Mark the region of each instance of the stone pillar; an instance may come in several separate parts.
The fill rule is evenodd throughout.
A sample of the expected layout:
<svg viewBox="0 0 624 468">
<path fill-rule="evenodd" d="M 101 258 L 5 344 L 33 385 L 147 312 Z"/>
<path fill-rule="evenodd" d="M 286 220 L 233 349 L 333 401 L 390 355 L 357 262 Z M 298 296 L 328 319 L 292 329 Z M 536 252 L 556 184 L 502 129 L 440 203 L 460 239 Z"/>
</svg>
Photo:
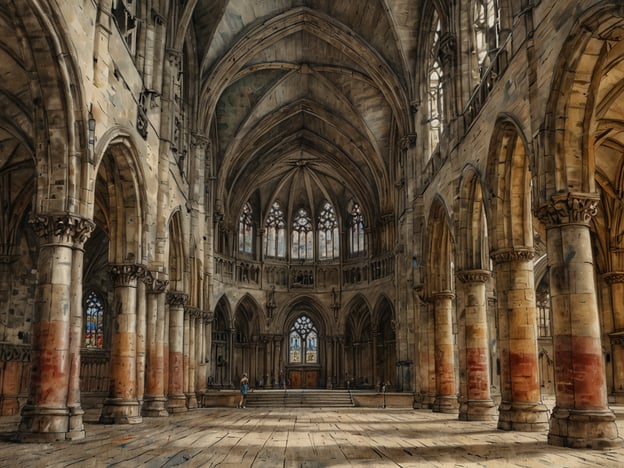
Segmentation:
<svg viewBox="0 0 624 468">
<path fill-rule="evenodd" d="M 143 280 L 137 283 L 136 328 L 136 363 L 137 375 L 136 379 L 137 385 L 137 398 L 142 407 L 143 399 L 145 395 L 146 369 L 146 335 L 147 331 L 146 292 L 146 286 Z"/>
<path fill-rule="evenodd" d="M 115 293 L 113 309 L 114 317 L 113 333 L 111 347 L 110 379 L 109 396 L 104 402 L 99 422 L 106 424 L 133 424 L 142 422 L 139 402 L 137 398 L 136 365 L 136 291 L 138 278 L 144 276 L 144 267 L 133 264 L 111 265 L 111 271 L 114 281 Z"/>
<path fill-rule="evenodd" d="M 436 380 L 436 397 L 432 408 L 434 412 L 451 413 L 458 413 L 458 406 L 455 371 L 454 345 L 452 315 L 452 303 L 454 296 L 451 291 L 442 291 L 434 294 L 435 308 L 434 312 L 435 322 L 435 358 Z"/>
<path fill-rule="evenodd" d="M 189 349 L 188 380 L 187 403 L 189 409 L 193 409 L 197 408 L 196 387 L 196 359 L 197 353 L 196 344 L 196 326 L 198 319 L 201 315 L 199 310 L 195 308 L 191 308 L 188 312 L 189 316 L 189 331 L 188 335 Z"/>
<path fill-rule="evenodd" d="M 611 343 L 613 370 L 613 387 L 612 396 L 615 404 L 620 404 L 624 403 L 624 272 L 608 272 L 602 276 L 609 285 L 611 294 L 611 303 L 614 329 L 609 335 Z"/>
<path fill-rule="evenodd" d="M 206 391 L 207 377 L 206 354 L 206 338 L 205 333 L 207 318 L 207 313 L 202 311 L 200 315 L 196 332 L 196 338 L 198 351 L 197 366 L 197 392 L 202 396 Z"/>
<path fill-rule="evenodd" d="M 279 381 L 280 369 L 282 361 L 282 353 L 281 346 L 283 337 L 280 335 L 275 335 L 272 340 L 273 348 L 273 371 L 272 380 L 276 381 L 276 384 L 279 388 Z M 288 377 L 286 374 L 286 370 L 284 368 L 284 379 L 286 383 Z"/>
<path fill-rule="evenodd" d="M 70 369 L 68 398 L 67 402 L 69 413 L 69 427 L 66 438 L 74 440 L 85 438 L 83 419 L 84 412 L 81 407 L 80 384 L 81 358 L 81 350 L 84 338 L 83 311 L 83 274 L 84 244 L 95 228 L 94 224 L 90 220 L 76 218 L 73 234 L 74 244 L 72 258 L 71 299 L 70 357 Z"/>
<path fill-rule="evenodd" d="M 38 265 L 38 282 L 35 304 L 31 359 L 31 380 L 28 400 L 22 411 L 17 437 L 19 441 L 42 442 L 84 438 L 79 386 L 80 352 L 82 333 L 82 306 L 76 297 L 82 293 L 82 271 L 73 272 L 73 268 L 82 268 L 82 246 L 94 228 L 93 222 L 76 216 L 64 214 L 37 215 L 30 220 L 40 239 Z"/>
<path fill-rule="evenodd" d="M 499 415 L 498 428 L 503 430 L 540 431 L 546 429 L 548 422 L 548 410 L 541 401 L 539 377 L 537 341 L 537 314 L 533 267 L 534 250 L 527 247 L 523 248 L 518 247 L 495 251 L 491 255 L 495 263 L 496 284 L 499 325 L 499 340 L 501 375 L 501 403 L 499 407 Z"/>
<path fill-rule="evenodd" d="M 169 305 L 170 326 L 169 327 L 169 362 L 168 411 L 172 413 L 187 412 L 186 401 L 186 397 L 184 391 L 184 352 L 183 348 L 184 326 L 184 307 L 187 301 L 187 295 L 180 292 L 169 291 L 166 298 Z"/>
<path fill-rule="evenodd" d="M 457 277 L 463 284 L 466 299 L 465 310 L 465 325 L 466 395 L 460 406 L 459 415 L 460 420 L 478 421 L 495 420 L 497 416 L 497 410 L 490 393 L 490 373 L 488 335 L 486 291 L 486 283 L 490 277 L 490 272 L 485 270 L 467 270 L 458 272 Z"/>
<path fill-rule="evenodd" d="M 165 313 L 165 291 L 170 281 L 163 279 L 159 279 L 157 271 L 146 275 L 144 282 L 146 286 L 147 343 L 146 380 L 143 410 L 143 415 L 150 417 L 163 417 L 169 415 L 166 406 L 164 371 Z"/>
<path fill-rule="evenodd" d="M 597 210 L 599 196 L 595 194 L 571 193 L 554 195 L 548 204 L 540 208 L 539 215 L 547 228 L 547 248 L 550 282 L 555 371 L 556 405 L 552 413 L 548 438 L 549 444 L 575 448 L 601 448 L 619 445 L 623 442 L 619 436 L 613 411 L 608 407 L 605 368 L 601 345 L 601 332 L 595 282 L 592 248 L 589 225 Z"/>
</svg>

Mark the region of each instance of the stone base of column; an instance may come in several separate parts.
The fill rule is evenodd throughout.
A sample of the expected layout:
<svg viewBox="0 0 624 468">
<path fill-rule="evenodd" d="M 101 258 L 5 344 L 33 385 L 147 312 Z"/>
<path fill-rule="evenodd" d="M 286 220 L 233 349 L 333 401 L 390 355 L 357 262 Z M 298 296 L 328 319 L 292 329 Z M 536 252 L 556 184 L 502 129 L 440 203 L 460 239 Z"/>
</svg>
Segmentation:
<svg viewBox="0 0 624 468">
<path fill-rule="evenodd" d="M 69 430 L 66 436 L 66 439 L 71 440 L 79 440 L 84 439 L 86 435 L 84 425 L 83 417 L 85 413 L 81 407 L 69 407 Z"/>
<path fill-rule="evenodd" d="M 188 409 L 186 405 L 186 396 L 183 394 L 177 394 L 173 395 L 168 395 L 167 408 L 170 413 L 179 413 L 186 412 Z"/>
<path fill-rule="evenodd" d="M 615 392 L 609 396 L 609 404 L 624 404 L 624 392 Z"/>
<path fill-rule="evenodd" d="M 19 414 L 19 410 L 20 406 L 19 401 L 17 395 L 4 395 L 0 397 L 0 416 L 13 416 Z"/>
<path fill-rule="evenodd" d="M 435 412 L 445 413 L 452 414 L 457 414 L 459 409 L 458 399 L 454 396 L 436 396 L 435 400 L 432 406 L 432 411 Z"/>
<path fill-rule="evenodd" d="M 170 415 L 166 407 L 167 399 L 163 396 L 155 396 L 145 395 L 142 410 L 142 415 L 146 417 L 166 417 Z"/>
<path fill-rule="evenodd" d="M 52 442 L 66 440 L 69 429 L 69 412 L 68 408 L 57 408 L 26 405 L 22 410 L 22 414 L 21 419 L 16 436 L 16 441 L 39 443 Z"/>
<path fill-rule="evenodd" d="M 133 399 L 113 398 L 107 398 L 104 402 L 99 422 L 105 424 L 137 424 L 142 422 L 142 418 L 140 414 L 140 406 L 138 401 Z"/>
<path fill-rule="evenodd" d="M 601 449 L 619 446 L 624 442 L 619 436 L 615 421 L 616 417 L 612 410 L 595 411 L 587 410 L 569 410 L 556 407 L 553 412 L 550 422 L 550 427 L 547 440 L 550 445 L 584 449 Z"/>
<path fill-rule="evenodd" d="M 493 400 L 489 399 L 487 400 L 467 400 L 460 405 L 458 419 L 464 421 L 493 421 L 497 420 L 498 412 Z"/>
<path fill-rule="evenodd" d="M 198 406 L 196 395 L 195 393 L 189 393 L 186 395 L 187 401 L 187 408 L 190 409 L 196 409 Z"/>
<path fill-rule="evenodd" d="M 501 402 L 499 408 L 498 429 L 512 431 L 538 432 L 548 429 L 548 408 L 541 402 L 512 402 Z"/>
</svg>

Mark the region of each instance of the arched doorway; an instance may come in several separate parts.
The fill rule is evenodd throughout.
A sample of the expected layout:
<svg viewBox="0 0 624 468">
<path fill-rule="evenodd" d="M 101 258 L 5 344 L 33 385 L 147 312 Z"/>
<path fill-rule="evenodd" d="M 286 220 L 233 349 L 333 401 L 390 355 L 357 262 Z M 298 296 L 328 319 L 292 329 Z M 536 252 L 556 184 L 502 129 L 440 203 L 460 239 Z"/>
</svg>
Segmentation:
<svg viewBox="0 0 624 468">
<path fill-rule="evenodd" d="M 319 349 L 319 331 L 318 327 L 312 318 L 305 312 L 294 314 L 294 319 L 291 323 L 287 331 L 288 340 L 286 368 L 287 387 L 298 389 L 306 389 L 319 388 L 321 377 L 321 365 Z"/>
</svg>

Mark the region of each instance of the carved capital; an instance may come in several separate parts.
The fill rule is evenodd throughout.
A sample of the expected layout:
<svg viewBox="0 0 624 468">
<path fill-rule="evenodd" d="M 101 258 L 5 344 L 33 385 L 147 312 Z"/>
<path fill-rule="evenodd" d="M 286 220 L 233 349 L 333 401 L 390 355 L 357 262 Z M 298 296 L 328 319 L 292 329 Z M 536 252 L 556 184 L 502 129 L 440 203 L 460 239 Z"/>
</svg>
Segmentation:
<svg viewBox="0 0 624 468">
<path fill-rule="evenodd" d="M 609 272 L 602 275 L 602 277 L 609 285 L 618 284 L 624 283 L 624 272 L 618 271 L 620 272 Z"/>
<path fill-rule="evenodd" d="M 433 296 L 436 301 L 441 300 L 450 300 L 454 299 L 455 296 L 453 292 L 449 290 L 443 290 L 445 291 L 440 291 L 433 294 Z"/>
<path fill-rule="evenodd" d="M 168 48 L 165 53 L 166 60 L 170 67 L 174 68 L 175 70 L 179 70 L 182 65 L 182 52 L 176 49 Z"/>
<path fill-rule="evenodd" d="M 491 276 L 491 272 L 488 270 L 474 269 L 476 270 L 465 270 L 457 272 L 457 277 L 461 282 L 466 283 L 486 283 Z"/>
<path fill-rule="evenodd" d="M 75 215 L 67 213 L 54 213 L 50 214 L 35 214 L 30 217 L 29 223 L 38 236 L 44 241 L 55 243 L 63 243 L 72 244 L 82 249 L 82 247 L 95 228 L 95 224 L 91 220 Z"/>
<path fill-rule="evenodd" d="M 168 291 L 166 297 L 167 303 L 172 307 L 183 307 L 187 304 L 188 300 L 188 295 L 184 293 L 176 291 Z"/>
<path fill-rule="evenodd" d="M 191 136 L 191 143 L 192 147 L 200 151 L 205 151 L 210 145 L 210 140 L 205 136 L 201 134 L 195 133 L 194 132 Z"/>
<path fill-rule="evenodd" d="M 142 279 L 146 286 L 147 293 L 156 294 L 161 294 L 165 292 L 167 287 L 169 284 L 169 280 L 157 278 L 159 276 L 158 272 L 154 272 L 148 271 Z"/>
<path fill-rule="evenodd" d="M 411 133 L 403 137 L 400 141 L 401 148 L 403 151 L 407 151 L 409 149 L 414 147 L 416 143 L 417 139 L 417 137 L 416 133 Z"/>
<path fill-rule="evenodd" d="M 109 272 L 113 279 L 115 287 L 122 286 L 129 286 L 138 279 L 144 278 L 146 274 L 146 269 L 142 265 L 132 264 L 112 264 L 109 268 Z"/>
<path fill-rule="evenodd" d="M 597 214 L 600 196 L 594 193 L 572 193 L 552 195 L 550 202 L 540 207 L 536 212 L 536 216 L 544 223 L 547 228 L 570 224 L 576 224 L 589 225 L 593 217 Z"/>
<path fill-rule="evenodd" d="M 201 319 L 202 317 L 202 312 L 199 308 L 193 307 L 187 307 L 186 311 L 191 319 Z"/>
<path fill-rule="evenodd" d="M 211 323 L 214 319 L 214 312 L 206 311 L 204 311 L 202 317 L 203 320 L 207 323 Z"/>
<path fill-rule="evenodd" d="M 517 261 L 521 261 L 526 262 L 530 261 L 534 258 L 535 254 L 535 250 L 531 247 L 511 247 L 513 248 L 501 249 L 497 250 L 490 253 L 492 260 L 497 264 L 507 263 Z"/>
</svg>

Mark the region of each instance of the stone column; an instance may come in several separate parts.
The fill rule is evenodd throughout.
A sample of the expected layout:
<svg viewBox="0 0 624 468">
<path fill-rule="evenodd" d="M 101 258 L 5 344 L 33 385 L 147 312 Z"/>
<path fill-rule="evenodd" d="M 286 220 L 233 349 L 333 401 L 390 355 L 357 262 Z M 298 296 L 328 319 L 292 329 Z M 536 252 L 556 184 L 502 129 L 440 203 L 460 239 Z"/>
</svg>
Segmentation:
<svg viewBox="0 0 624 468">
<path fill-rule="evenodd" d="M 83 311 L 83 274 L 84 244 L 95 228 L 95 224 L 89 220 L 79 218 L 75 218 L 72 229 L 74 242 L 72 258 L 71 299 L 70 357 L 70 369 L 68 398 L 67 402 L 69 413 L 69 428 L 66 438 L 74 440 L 85 438 L 83 419 L 84 412 L 81 407 L 80 384 L 81 358 L 81 350 L 84 338 Z"/>
<path fill-rule="evenodd" d="M 150 417 L 163 417 L 169 415 L 166 406 L 164 373 L 165 311 L 165 291 L 170 281 L 160 278 L 157 272 L 147 274 L 144 280 L 147 296 L 146 302 L 147 318 L 147 343 L 146 382 L 143 409 L 143 415 Z"/>
<path fill-rule="evenodd" d="M 589 225 L 597 210 L 599 199 L 598 194 L 570 193 L 554 195 L 548 204 L 540 208 L 539 215 L 547 228 L 547 249 L 550 280 L 551 304 L 553 319 L 553 335 L 555 371 L 556 405 L 552 413 L 548 438 L 549 444 L 575 448 L 601 448 L 619 445 L 623 442 L 619 436 L 613 411 L 608 407 L 605 368 L 601 345 L 601 332 L 594 274 L 593 256 Z"/>
<path fill-rule="evenodd" d="M 490 371 L 488 337 L 486 283 L 490 277 L 490 272 L 485 270 L 466 270 L 457 273 L 458 280 L 463 283 L 466 298 L 465 311 L 466 394 L 465 399 L 460 406 L 459 413 L 459 420 L 481 421 L 497 419 L 497 410 L 490 393 Z"/>
<path fill-rule="evenodd" d="M 170 326 L 169 327 L 169 375 L 168 411 L 172 413 L 187 412 L 186 401 L 186 397 L 184 391 L 184 364 L 183 347 L 184 325 L 184 307 L 188 299 L 186 294 L 179 292 L 171 291 L 167 293 L 167 301 L 169 305 Z"/>
<path fill-rule="evenodd" d="M 499 407 L 499 415 L 498 428 L 503 430 L 540 431 L 546 429 L 548 422 L 548 411 L 541 400 L 539 377 L 537 340 L 537 314 L 533 267 L 534 249 L 527 247 L 523 248 L 518 247 L 495 251 L 491 255 L 495 263 L 496 287 L 498 303 L 500 364 L 501 368 L 501 403 Z"/>
<path fill-rule="evenodd" d="M 36 215 L 30 222 L 40 239 L 38 265 L 38 283 L 35 302 L 31 359 L 31 380 L 28 400 L 22 411 L 17 437 L 19 441 L 42 442 L 84 438 L 79 387 L 80 351 L 82 332 L 82 305 L 77 299 L 82 287 L 81 277 L 77 284 L 72 284 L 82 272 L 74 272 L 73 268 L 82 268 L 82 246 L 94 228 L 93 222 L 76 216 L 64 214 Z"/>
<path fill-rule="evenodd" d="M 436 397 L 432 408 L 434 412 L 451 413 L 458 413 L 458 405 L 455 372 L 454 343 L 452 317 L 452 303 L 454 296 L 451 291 L 442 291 L 434 294 L 435 306 L 434 314 L 435 320 L 435 358 L 436 380 Z"/>
<path fill-rule="evenodd" d="M 273 368 L 272 380 L 276 382 L 276 386 L 280 387 L 279 386 L 279 380 L 281 360 L 282 353 L 281 346 L 283 337 L 280 335 L 274 335 L 272 341 L 273 354 L 272 352 L 273 360 Z M 288 377 L 285 368 L 284 371 L 284 380 L 287 381 Z"/>
<path fill-rule="evenodd" d="M 106 424 L 133 424 L 142 422 L 139 402 L 137 398 L 136 365 L 136 291 L 138 278 L 144 276 L 144 267 L 134 264 L 111 265 L 111 271 L 114 281 L 115 294 L 113 307 L 114 319 L 111 354 L 109 396 L 104 402 L 99 422 Z"/>
<path fill-rule="evenodd" d="M 624 403 L 624 272 L 608 272 L 602 276 L 609 285 L 611 294 L 611 303 L 614 329 L 609 335 L 611 343 L 613 370 L 613 392 L 612 396 L 616 404 L 620 404 Z"/>
<path fill-rule="evenodd" d="M 207 319 L 207 313 L 200 310 L 200 316 L 196 333 L 196 337 L 198 353 L 197 362 L 197 392 L 202 396 L 206 391 L 207 376 L 206 367 L 206 346 L 205 331 Z"/>
<path fill-rule="evenodd" d="M 197 408 L 196 387 L 196 359 L 197 353 L 196 344 L 196 324 L 201 314 L 199 310 L 195 308 L 190 308 L 188 312 L 189 316 L 189 332 L 187 337 L 189 344 L 188 388 L 187 395 L 188 408 L 193 409 Z"/>
</svg>

